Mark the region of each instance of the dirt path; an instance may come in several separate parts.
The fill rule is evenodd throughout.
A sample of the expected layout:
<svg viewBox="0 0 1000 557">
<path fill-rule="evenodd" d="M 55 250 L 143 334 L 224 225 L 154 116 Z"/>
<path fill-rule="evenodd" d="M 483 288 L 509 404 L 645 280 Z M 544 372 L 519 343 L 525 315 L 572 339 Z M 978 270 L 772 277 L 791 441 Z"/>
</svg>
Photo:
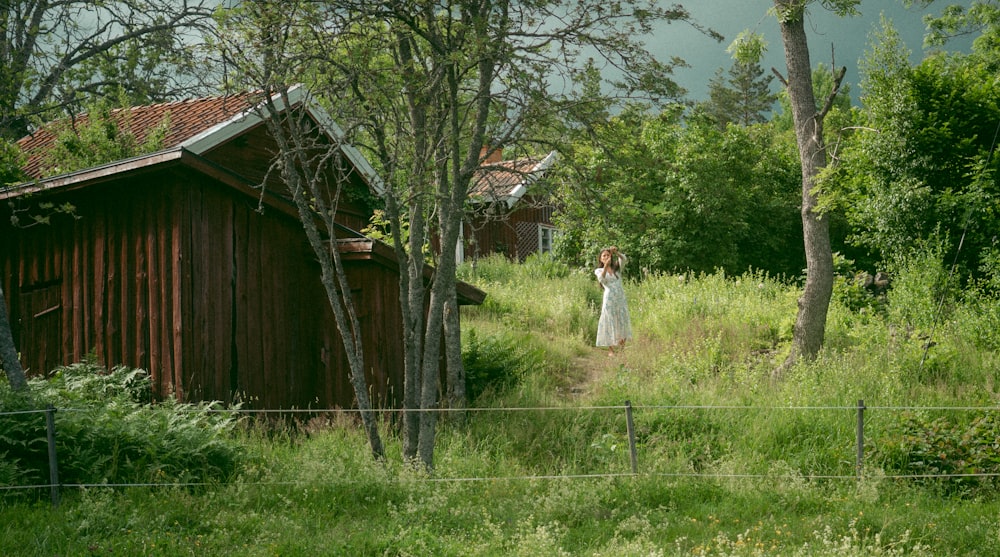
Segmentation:
<svg viewBox="0 0 1000 557">
<path fill-rule="evenodd" d="M 594 348 L 585 354 L 574 358 L 571 364 L 572 368 L 575 372 L 570 380 L 570 384 L 567 390 L 571 396 L 578 397 L 592 395 L 606 375 L 616 370 L 622 361 L 619 356 L 609 357 L 606 350 Z"/>
</svg>

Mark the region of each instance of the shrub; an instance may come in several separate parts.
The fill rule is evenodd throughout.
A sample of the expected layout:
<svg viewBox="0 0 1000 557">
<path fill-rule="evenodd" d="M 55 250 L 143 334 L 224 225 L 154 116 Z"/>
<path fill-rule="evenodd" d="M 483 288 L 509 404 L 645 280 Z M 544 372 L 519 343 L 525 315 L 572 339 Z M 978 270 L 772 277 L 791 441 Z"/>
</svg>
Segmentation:
<svg viewBox="0 0 1000 557">
<path fill-rule="evenodd" d="M 875 276 L 865 271 L 856 269 L 853 260 L 847 259 L 838 253 L 834 253 L 834 259 L 835 275 L 833 291 L 834 297 L 845 307 L 854 312 L 867 312 L 884 313 L 886 302 L 885 293 L 880 291 L 875 282 Z"/>
<path fill-rule="evenodd" d="M 932 244 L 918 248 L 908 255 L 901 255 L 892 270 L 893 284 L 888 294 L 889 318 L 891 323 L 908 331 L 926 332 L 933 329 L 936 324 L 945 320 L 954 309 L 956 298 L 955 288 L 944 265 L 944 254 L 942 246 Z"/>
<path fill-rule="evenodd" d="M 0 413 L 0 439 L 0 454 L 6 464 L 0 468 L 0 480 L 9 485 L 46 484 L 49 476 L 45 417 L 38 409 L 51 405 L 55 408 L 56 446 L 61 484 L 207 482 L 226 481 L 238 471 L 245 459 L 243 450 L 231 435 L 237 419 L 230 413 L 216 412 L 212 404 L 187 404 L 171 399 L 155 404 L 150 403 L 150 381 L 145 371 L 120 367 L 109 370 L 89 361 L 55 369 L 51 379 L 32 379 L 27 393 L 13 393 L 5 382 L 0 387 Z"/>
<path fill-rule="evenodd" d="M 499 336 L 481 336 L 473 329 L 464 334 L 465 346 L 463 352 L 463 363 L 466 373 L 466 392 L 470 401 L 474 401 L 486 391 L 498 392 L 517 384 L 529 370 L 541 365 L 543 360 L 542 354 L 511 334 L 503 334 Z"/>
<path fill-rule="evenodd" d="M 961 330 L 962 337 L 968 339 L 978 348 L 985 351 L 1000 351 L 1000 300 L 997 296 L 997 292 L 987 285 L 977 284 L 963 292 L 963 300 L 962 313 L 956 324 Z"/>
<path fill-rule="evenodd" d="M 567 265 L 555 259 L 551 254 L 539 253 L 533 253 L 527 257 L 522 265 L 523 271 L 530 277 L 540 279 L 557 279 L 564 278 L 569 275 L 570 269 Z"/>
<path fill-rule="evenodd" d="M 988 413 L 974 418 L 966 423 L 954 422 L 944 417 L 931 419 L 925 416 L 911 415 L 907 416 L 898 433 L 885 441 L 880 452 L 888 468 L 902 474 L 935 476 L 971 474 L 966 478 L 941 478 L 941 486 L 948 489 L 967 492 L 995 488 L 994 479 L 989 476 L 973 476 L 980 474 L 1000 474 L 1000 417 L 995 413 Z M 933 477 L 925 481 L 934 481 Z"/>
</svg>

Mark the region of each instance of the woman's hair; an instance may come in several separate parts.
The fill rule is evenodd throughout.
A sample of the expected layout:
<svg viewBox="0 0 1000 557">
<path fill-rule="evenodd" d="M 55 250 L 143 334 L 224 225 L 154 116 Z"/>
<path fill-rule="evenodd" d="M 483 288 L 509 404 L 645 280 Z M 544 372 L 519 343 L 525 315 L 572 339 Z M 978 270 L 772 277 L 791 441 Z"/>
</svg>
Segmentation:
<svg viewBox="0 0 1000 557">
<path fill-rule="evenodd" d="M 605 276 L 610 269 L 614 274 L 618 274 L 620 270 L 620 262 L 616 248 L 612 247 L 613 248 L 606 248 L 601 250 L 599 257 L 599 263 L 603 268 L 602 276 Z M 611 256 L 606 264 L 601 261 L 603 257 L 604 253 L 607 253 Z"/>
</svg>

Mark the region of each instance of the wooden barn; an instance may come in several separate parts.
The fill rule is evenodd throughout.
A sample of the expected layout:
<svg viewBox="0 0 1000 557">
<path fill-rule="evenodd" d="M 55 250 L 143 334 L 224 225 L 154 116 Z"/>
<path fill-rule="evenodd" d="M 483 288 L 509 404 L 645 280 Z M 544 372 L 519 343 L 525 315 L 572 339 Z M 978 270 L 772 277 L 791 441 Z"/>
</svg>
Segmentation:
<svg viewBox="0 0 1000 557">
<path fill-rule="evenodd" d="M 169 126 L 163 151 L 39 180 L 0 192 L 0 270 L 15 338 L 29 374 L 43 374 L 59 365 L 79 361 L 91 354 L 105 366 L 125 365 L 150 371 L 158 397 L 173 393 L 183 400 L 241 401 L 254 409 L 354 407 L 344 350 L 319 275 L 319 268 L 293 207 L 271 176 L 264 196 L 259 189 L 276 150 L 263 121 L 253 112 L 249 95 L 184 101 L 131 109 L 126 121 L 140 140 L 144 130 L 167 119 Z M 357 193 L 340 203 L 338 220 L 344 227 L 337 235 L 362 326 L 366 368 L 374 405 L 393 406 L 402 398 L 402 329 L 398 295 L 398 268 L 391 248 L 356 233 L 371 213 L 363 200 L 379 178 L 357 150 L 346 144 L 339 151 Z M 12 226 L 10 211 L 37 212 L 42 203 L 72 204 L 74 215 L 53 215 L 48 225 Z M 54 137 L 44 129 L 18 142 L 30 158 L 26 170 L 38 177 Z M 335 124 L 293 89 L 291 106 L 302 106 L 332 141 L 340 133 Z M 486 295 L 469 285 L 459 284 L 459 303 L 480 304 Z"/>
<path fill-rule="evenodd" d="M 523 262 L 532 253 L 547 253 L 551 251 L 553 239 L 558 232 L 551 219 L 555 208 L 549 196 L 535 192 L 531 186 L 541 179 L 557 158 L 555 150 L 542 158 L 525 157 L 503 161 L 503 149 L 483 149 L 484 163 L 477 173 L 469 199 L 469 212 L 463 225 L 462 236 L 458 246 L 458 261 L 473 260 L 494 253 L 502 254 L 515 261 Z"/>
</svg>

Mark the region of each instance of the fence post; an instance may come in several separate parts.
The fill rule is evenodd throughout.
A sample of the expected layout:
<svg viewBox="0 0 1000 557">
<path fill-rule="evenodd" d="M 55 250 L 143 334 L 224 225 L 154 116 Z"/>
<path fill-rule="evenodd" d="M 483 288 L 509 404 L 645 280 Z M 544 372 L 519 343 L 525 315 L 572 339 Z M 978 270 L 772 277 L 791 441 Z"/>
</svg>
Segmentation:
<svg viewBox="0 0 1000 557">
<path fill-rule="evenodd" d="M 627 426 L 627 432 L 629 440 L 629 444 L 631 465 L 632 474 L 637 474 L 638 472 L 636 444 L 632 411 L 632 407 L 630 401 L 626 399 L 625 403 Z"/>
<path fill-rule="evenodd" d="M 856 445 L 857 446 L 856 465 L 856 472 L 859 480 L 863 477 L 864 455 L 864 417 L 865 405 L 863 400 L 858 400 L 857 405 Z"/>
<path fill-rule="evenodd" d="M 60 498 L 56 449 L 55 440 L 55 425 L 54 416 L 56 411 L 53 405 L 49 404 L 46 410 L 46 422 L 50 479 L 50 494 L 53 507 L 59 507 Z"/>
</svg>

